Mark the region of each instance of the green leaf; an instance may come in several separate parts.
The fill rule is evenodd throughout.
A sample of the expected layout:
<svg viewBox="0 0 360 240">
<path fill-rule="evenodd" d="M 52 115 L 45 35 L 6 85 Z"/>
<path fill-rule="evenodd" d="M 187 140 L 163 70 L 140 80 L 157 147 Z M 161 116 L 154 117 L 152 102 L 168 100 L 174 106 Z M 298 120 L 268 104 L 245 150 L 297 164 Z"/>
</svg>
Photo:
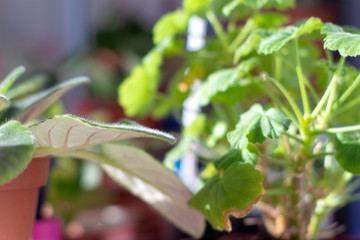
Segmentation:
<svg viewBox="0 0 360 240">
<path fill-rule="evenodd" d="M 267 32 L 265 30 L 261 29 L 257 29 L 249 35 L 249 36 L 244 43 L 240 45 L 240 47 L 235 50 L 234 58 L 234 62 L 238 63 L 237 62 L 241 59 L 240 58 L 248 55 L 253 51 L 257 49 L 261 40 L 267 36 Z"/>
<path fill-rule="evenodd" d="M 288 26 L 288 27 L 278 30 L 273 33 L 268 37 L 261 40 L 259 46 L 258 51 L 259 53 L 268 54 L 279 51 L 285 44 L 293 38 L 295 32 L 296 32 L 297 28 L 293 26 Z"/>
<path fill-rule="evenodd" d="M 335 157 L 338 162 L 342 167 L 344 170 L 354 174 L 360 174 L 360 144 L 359 139 L 357 139 L 341 134 L 337 134 L 336 136 L 335 143 L 336 153 Z"/>
<path fill-rule="evenodd" d="M 196 238 L 202 237 L 205 225 L 203 217 L 200 213 L 192 209 L 187 205 L 187 201 L 192 197 L 192 194 L 174 173 L 162 166 L 159 162 L 143 151 L 133 147 L 117 144 L 105 144 L 100 151 L 78 151 L 66 153 L 66 156 L 85 159 L 100 163 L 103 168 L 113 180 L 126 188 L 133 194 L 141 199 L 150 205 L 176 226 L 185 232 Z"/>
<path fill-rule="evenodd" d="M 163 61 L 163 57 L 158 51 L 152 50 L 144 59 L 142 65 L 139 65 L 134 68 L 131 73 L 123 82 L 118 88 L 119 100 L 120 105 L 124 107 L 125 112 L 127 116 L 131 116 L 140 115 L 146 110 L 153 101 L 155 97 L 157 91 L 157 87 L 161 76 L 160 67 Z"/>
<path fill-rule="evenodd" d="M 295 26 L 288 26 L 282 29 L 277 30 L 269 36 L 261 40 L 258 50 L 259 53 L 268 54 L 279 51 L 286 43 L 293 39 L 298 38 L 304 34 L 308 34 L 316 30 L 320 29 L 323 25 L 322 21 L 320 19 L 312 17 L 310 18 L 304 23 L 297 27 Z"/>
<path fill-rule="evenodd" d="M 17 121 L 9 121 L 0 127 L 0 185 L 13 179 L 21 173 L 31 161 L 35 147 L 34 139 L 29 131 Z"/>
<path fill-rule="evenodd" d="M 183 7 L 186 12 L 190 15 L 196 14 L 198 15 L 202 15 L 210 8 L 211 2 L 214 0 L 184 0 L 183 3 Z"/>
<path fill-rule="evenodd" d="M 231 146 L 237 149 L 242 149 L 247 146 L 248 142 L 255 143 L 263 143 L 266 138 L 276 139 L 280 137 L 283 133 L 287 131 L 291 122 L 291 120 L 278 110 L 274 108 L 264 111 L 261 105 L 255 103 L 248 111 L 244 113 L 240 116 L 240 120 L 236 126 L 235 130 L 229 132 L 227 136 Z"/>
<path fill-rule="evenodd" d="M 220 92 L 224 92 L 231 87 L 242 84 L 240 79 L 253 69 L 258 63 L 258 61 L 255 57 L 250 59 L 242 62 L 238 67 L 229 69 L 220 70 L 210 75 L 204 84 L 200 88 L 197 96 L 199 102 L 201 106 L 207 105 L 214 96 Z"/>
<path fill-rule="evenodd" d="M 283 14 L 272 12 L 265 12 L 267 13 L 256 14 L 258 15 L 254 16 L 254 22 L 258 27 L 266 29 L 277 28 L 284 24 L 288 22 L 289 20 L 288 16 L 287 16 Z"/>
<path fill-rule="evenodd" d="M 248 144 L 248 146 L 241 150 L 236 149 L 232 149 L 226 154 L 218 160 L 213 163 L 218 170 L 225 169 L 225 170 L 235 162 L 249 163 L 253 165 L 256 165 L 258 158 L 258 153 L 257 149 L 254 145 L 250 144 Z"/>
<path fill-rule="evenodd" d="M 156 138 L 167 141 L 171 143 L 175 142 L 174 137 L 166 133 L 139 125 L 122 123 L 118 124 L 103 124 L 70 115 L 58 115 L 53 118 L 42 121 L 29 127 L 29 129 L 35 137 L 37 144 L 36 155 L 39 156 L 59 153 L 101 144 L 120 140 L 144 137 Z"/>
<path fill-rule="evenodd" d="M 224 12 L 228 14 L 225 15 L 229 16 L 227 15 L 233 10 L 240 5 L 244 5 L 248 7 L 250 7 L 254 9 L 259 9 L 264 7 L 271 8 L 285 9 L 294 6 L 295 0 L 233 0 L 224 7 Z"/>
<path fill-rule="evenodd" d="M 234 162 L 222 173 L 221 172 L 212 177 L 206 184 L 189 202 L 190 206 L 200 211 L 208 220 L 214 229 L 231 231 L 231 226 L 229 218 L 231 214 L 236 217 L 245 217 L 251 209 L 254 203 L 258 201 L 264 190 L 261 184 L 263 178 L 260 172 L 255 169 L 253 165 L 248 163 Z"/>
<path fill-rule="evenodd" d="M 13 84 L 18 77 L 25 72 L 25 68 L 22 66 L 20 66 L 15 69 L 1 82 L 0 87 L 0 94 L 5 94 L 8 90 Z"/>
<path fill-rule="evenodd" d="M 193 137 L 197 137 L 201 134 L 205 127 L 206 121 L 206 115 L 204 114 L 199 114 L 193 122 L 189 126 L 184 129 L 184 133 L 185 135 L 189 135 Z"/>
<path fill-rule="evenodd" d="M 0 112 L 6 109 L 10 104 L 10 100 L 5 96 L 1 94 L 0 95 Z"/>
<path fill-rule="evenodd" d="M 88 83 L 89 79 L 86 77 L 78 77 L 55 86 L 51 88 L 32 95 L 22 100 L 13 103 L 8 110 L 6 117 L 14 117 L 21 122 L 25 123 L 30 121 L 34 119 L 44 112 L 47 108 L 67 92 L 77 86 Z"/>
<path fill-rule="evenodd" d="M 346 32 L 340 27 L 330 23 L 326 23 L 320 32 L 327 35 L 324 39 L 324 48 L 327 49 L 335 51 L 339 51 L 340 55 L 345 56 L 343 57 L 349 56 L 354 57 L 360 55 L 360 34 L 358 33 L 354 33 Z"/>
<path fill-rule="evenodd" d="M 186 32 L 189 18 L 189 15 L 185 12 L 181 10 L 177 10 L 172 12 L 171 12 L 164 15 L 155 25 L 153 29 L 153 40 L 155 44 L 159 44 L 165 39 L 170 37 L 171 38 L 175 37 L 177 34 L 181 34 Z"/>
<path fill-rule="evenodd" d="M 176 168 L 175 167 L 175 162 L 179 160 L 183 155 L 186 152 L 191 150 L 191 147 L 194 142 L 194 137 L 193 137 L 189 135 L 184 135 L 178 144 L 165 154 L 164 164 L 167 168 L 172 169 Z"/>
</svg>

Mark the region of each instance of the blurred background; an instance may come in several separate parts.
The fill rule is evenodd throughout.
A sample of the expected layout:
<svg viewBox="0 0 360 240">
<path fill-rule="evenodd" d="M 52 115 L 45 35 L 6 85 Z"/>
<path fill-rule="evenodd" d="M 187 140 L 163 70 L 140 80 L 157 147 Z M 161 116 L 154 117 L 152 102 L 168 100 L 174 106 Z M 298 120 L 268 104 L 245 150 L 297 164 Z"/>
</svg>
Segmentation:
<svg viewBox="0 0 360 240">
<path fill-rule="evenodd" d="M 180 0 L 38 0 L 0 0 L 0 79 L 18 65 L 25 65 L 28 75 L 40 74 L 51 82 L 55 82 L 79 75 L 90 75 L 93 85 L 76 89 L 68 94 L 64 100 L 67 111 L 103 121 L 114 122 L 125 116 L 117 103 L 117 86 L 152 46 L 152 35 L 151 30 L 155 22 L 165 13 L 182 5 Z M 58 233 L 59 239 L 140 240 L 185 239 L 185 235 L 175 229 L 154 211 L 129 193 L 113 183 L 95 166 L 65 159 L 55 164 L 50 182 L 50 189 L 46 191 L 47 203 L 42 207 L 38 217 L 44 219 L 52 219 L 46 223 L 61 226 L 63 233 Z M 288 11 L 294 20 L 311 16 L 317 16 L 327 21 L 360 27 L 360 0 L 299 0 L 297 9 Z M 165 121 L 159 122 L 149 119 L 139 119 L 143 124 L 165 130 L 176 130 L 176 127 Z M 157 146 L 146 146 L 159 158 L 167 150 Z M 356 234 L 360 232 L 350 226 L 348 231 Z M 38 240 L 42 239 L 39 232 Z M 209 234 L 205 239 L 210 239 Z"/>
</svg>

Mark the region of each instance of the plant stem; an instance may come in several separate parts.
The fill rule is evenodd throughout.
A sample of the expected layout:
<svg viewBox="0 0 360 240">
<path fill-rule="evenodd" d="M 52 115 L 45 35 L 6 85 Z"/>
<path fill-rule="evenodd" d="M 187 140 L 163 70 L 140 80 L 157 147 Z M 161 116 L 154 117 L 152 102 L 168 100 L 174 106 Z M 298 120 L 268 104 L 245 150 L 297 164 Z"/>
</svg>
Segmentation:
<svg viewBox="0 0 360 240">
<path fill-rule="evenodd" d="M 230 52 L 234 52 L 238 46 L 242 43 L 249 34 L 253 28 L 254 26 L 254 22 L 252 18 L 249 18 L 246 23 L 243 27 L 239 33 L 230 45 L 229 50 Z"/>
<path fill-rule="evenodd" d="M 360 83 L 360 73 L 355 80 L 346 91 L 342 94 L 337 102 L 336 101 L 337 106 L 341 105 L 342 103 L 346 101 L 346 100 L 353 92 L 358 86 Z"/>
<path fill-rule="evenodd" d="M 338 65 L 336 70 L 326 90 L 319 102 L 311 114 L 311 118 L 315 118 L 320 112 L 323 108 L 325 105 L 327 101 L 328 103 L 328 105 L 333 103 L 328 102 L 330 94 L 333 90 L 335 87 L 337 79 L 339 76 L 345 59 L 346 58 L 342 57 L 341 58 Z M 333 102 L 335 99 L 330 100 Z"/>
<path fill-rule="evenodd" d="M 208 11 L 207 11 L 206 15 L 213 28 L 215 32 L 219 38 L 222 44 L 225 48 L 226 49 L 228 49 L 228 43 L 226 35 L 221 24 L 217 18 L 217 17 L 212 9 Z"/>
<path fill-rule="evenodd" d="M 296 70 L 299 84 L 302 101 L 303 105 L 304 111 L 305 116 L 310 115 L 310 108 L 309 101 L 307 93 L 305 86 L 305 83 L 306 81 L 302 71 L 299 53 L 298 52 L 299 47 L 298 46 L 298 42 L 296 38 L 293 40 L 294 44 L 294 50 L 295 56 Z"/>
<path fill-rule="evenodd" d="M 351 126 L 335 128 L 330 128 L 323 130 L 318 130 L 315 132 L 320 133 L 329 133 L 333 134 L 345 132 L 349 132 L 360 131 L 360 125 L 353 125 Z"/>
</svg>

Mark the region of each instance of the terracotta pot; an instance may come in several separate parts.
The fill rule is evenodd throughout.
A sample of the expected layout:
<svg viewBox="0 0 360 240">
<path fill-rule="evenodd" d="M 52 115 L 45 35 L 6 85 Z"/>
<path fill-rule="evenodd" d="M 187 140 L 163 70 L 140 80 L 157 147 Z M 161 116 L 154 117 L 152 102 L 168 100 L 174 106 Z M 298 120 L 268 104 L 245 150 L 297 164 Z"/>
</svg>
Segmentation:
<svg viewBox="0 0 360 240">
<path fill-rule="evenodd" d="M 33 158 L 33 159 L 25 170 L 16 178 L 10 182 L 0 186 L 0 240 L 32 240 L 32 234 L 35 218 L 36 210 L 38 199 L 39 188 L 46 184 L 48 175 L 50 158 Z"/>
</svg>

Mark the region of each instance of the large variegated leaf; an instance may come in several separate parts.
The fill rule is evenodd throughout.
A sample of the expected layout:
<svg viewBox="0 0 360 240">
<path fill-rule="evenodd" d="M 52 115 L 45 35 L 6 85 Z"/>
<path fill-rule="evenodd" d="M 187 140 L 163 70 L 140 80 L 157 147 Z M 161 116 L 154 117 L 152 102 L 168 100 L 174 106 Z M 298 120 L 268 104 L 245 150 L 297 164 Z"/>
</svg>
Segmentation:
<svg viewBox="0 0 360 240">
<path fill-rule="evenodd" d="M 201 236 L 204 230 L 204 219 L 200 213 L 187 205 L 188 200 L 192 197 L 191 193 L 178 178 L 171 171 L 167 169 L 149 155 L 141 150 L 133 147 L 117 144 L 106 144 L 96 151 L 87 150 L 64 153 L 67 156 L 85 159 L 100 163 L 107 173 L 118 183 L 125 187 L 135 195 L 143 200 L 153 207 L 173 224 L 185 232 L 197 238 Z"/>
<path fill-rule="evenodd" d="M 27 98 L 18 102 L 13 103 L 9 109 L 9 113 L 16 117 L 19 121 L 24 123 L 36 118 L 38 116 L 44 111 L 53 103 L 58 99 L 64 94 L 70 90 L 75 87 L 89 82 L 89 79 L 86 77 L 79 77 L 55 86 L 47 90 L 42 91 Z"/>
<path fill-rule="evenodd" d="M 70 115 L 59 115 L 28 127 L 33 134 L 37 143 L 36 155 L 46 155 L 79 149 L 104 143 L 133 138 L 148 137 L 157 138 L 168 141 L 172 143 L 175 141 L 174 137 L 166 133 L 139 125 L 127 123 L 113 124 L 103 124 L 91 121 Z"/>
<path fill-rule="evenodd" d="M 26 167 L 31 160 L 35 147 L 34 139 L 29 131 L 17 121 L 11 121 L 6 123 L 0 127 L 0 185 L 14 178 L 22 172 Z"/>
</svg>

